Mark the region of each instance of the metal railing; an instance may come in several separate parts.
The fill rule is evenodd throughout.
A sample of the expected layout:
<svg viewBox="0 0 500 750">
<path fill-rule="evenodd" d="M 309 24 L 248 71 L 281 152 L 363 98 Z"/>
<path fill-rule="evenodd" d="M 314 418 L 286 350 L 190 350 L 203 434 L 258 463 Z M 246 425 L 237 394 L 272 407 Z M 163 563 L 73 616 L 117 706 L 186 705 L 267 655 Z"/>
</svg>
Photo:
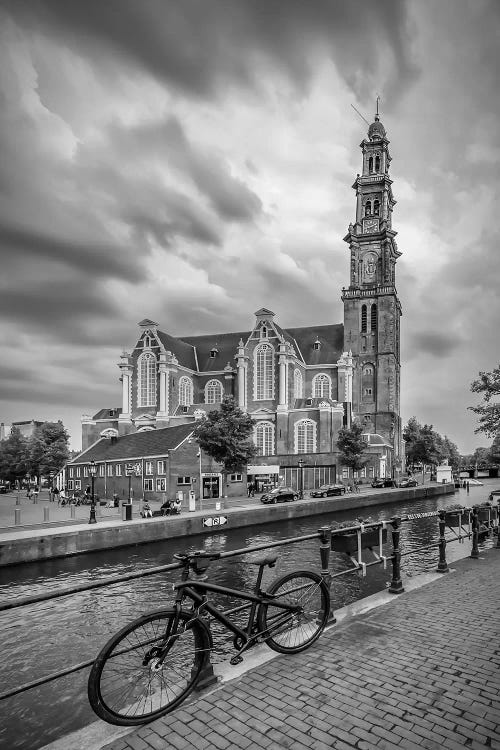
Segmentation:
<svg viewBox="0 0 500 750">
<path fill-rule="evenodd" d="M 478 510 L 467 511 L 463 510 L 465 527 L 459 517 L 458 533 L 448 526 L 453 533 L 452 537 L 446 537 L 447 515 L 445 510 L 395 516 L 386 521 L 368 522 L 358 522 L 343 528 L 322 527 L 314 533 L 220 553 L 220 560 L 312 540 L 319 539 L 321 574 L 329 587 L 334 578 L 355 572 L 365 576 L 368 567 L 382 564 L 385 568 L 388 561 L 392 562 L 392 577 L 388 592 L 395 594 L 403 593 L 404 589 L 401 578 L 401 558 L 421 551 L 439 547 L 439 558 L 437 572 L 444 573 L 449 571 L 446 559 L 446 547 L 448 543 L 472 538 L 472 547 L 470 557 L 476 560 L 479 556 L 478 542 L 481 531 Z M 133 580 L 180 569 L 183 564 L 176 562 L 149 568 L 136 572 L 107 577 L 101 580 L 73 586 L 62 587 L 57 590 L 0 602 L 0 612 L 11 610 L 88 591 L 115 585 Z M 439 540 L 405 552 L 400 551 L 400 536 L 402 523 L 426 517 L 439 517 Z M 90 667 L 95 659 L 90 659 L 57 671 L 0 693 L 1 701 Z M 345 537 L 357 538 L 353 549 L 346 552 L 353 566 L 334 574 L 330 573 L 330 555 L 335 546 L 334 538 Z M 499 522 L 500 500 L 497 507 L 492 506 L 484 525 L 488 533 L 498 534 L 497 546 L 500 550 Z M 391 533 L 392 550 L 390 555 L 383 555 L 383 546 L 389 529 Z M 374 559 L 367 562 L 362 556 L 362 549 L 371 549 Z M 246 604 L 225 611 L 226 615 L 246 609 L 250 605 Z M 203 687 L 216 680 L 208 675 L 199 681 Z M 211 664 L 208 659 L 205 669 L 213 676 Z M 369 546 L 364 538 L 371 530 L 372 536 Z M 331 623 L 336 622 L 332 611 L 330 618 Z M 378 532 L 378 539 L 373 539 L 373 532 Z"/>
</svg>

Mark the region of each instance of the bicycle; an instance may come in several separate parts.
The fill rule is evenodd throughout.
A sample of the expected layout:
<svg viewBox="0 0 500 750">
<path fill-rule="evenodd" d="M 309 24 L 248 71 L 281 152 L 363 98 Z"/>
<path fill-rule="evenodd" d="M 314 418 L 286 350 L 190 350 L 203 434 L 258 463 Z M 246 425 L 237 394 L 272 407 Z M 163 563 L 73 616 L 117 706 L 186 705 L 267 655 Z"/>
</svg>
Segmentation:
<svg viewBox="0 0 500 750">
<path fill-rule="evenodd" d="M 243 653 L 256 644 L 264 642 L 273 650 L 286 654 L 298 653 L 313 644 L 324 630 L 330 613 L 330 590 L 317 572 L 298 570 L 279 577 L 265 590 L 261 589 L 264 567 L 275 567 L 277 555 L 269 555 L 252 563 L 259 566 L 256 584 L 252 593 L 215 584 L 189 576 L 192 570 L 197 577 L 203 575 L 213 560 L 220 559 L 220 553 L 195 552 L 173 555 L 182 565 L 181 582 L 173 585 L 176 595 L 173 607 L 143 615 L 123 628 L 110 639 L 99 653 L 91 669 L 88 682 L 88 696 L 91 707 L 100 718 L 111 724 L 129 726 L 148 723 L 174 710 L 186 699 L 196 686 L 213 648 L 212 633 L 204 618 L 209 615 L 233 634 L 233 646 L 237 653 L 229 661 L 234 665 L 241 662 Z M 208 600 L 208 591 L 249 602 L 224 612 Z M 248 622 L 241 628 L 228 616 L 249 608 Z M 185 600 L 192 600 L 191 608 L 184 607 Z"/>
</svg>

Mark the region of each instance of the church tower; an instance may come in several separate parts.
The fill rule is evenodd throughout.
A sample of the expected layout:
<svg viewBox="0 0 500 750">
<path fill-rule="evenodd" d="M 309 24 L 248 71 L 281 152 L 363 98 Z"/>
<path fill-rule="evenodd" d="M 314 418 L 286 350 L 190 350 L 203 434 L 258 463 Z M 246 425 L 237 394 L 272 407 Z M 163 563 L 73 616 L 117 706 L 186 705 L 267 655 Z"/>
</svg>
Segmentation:
<svg viewBox="0 0 500 750">
<path fill-rule="evenodd" d="M 356 193 L 356 222 L 349 225 L 348 234 L 343 238 L 350 246 L 350 285 L 341 292 L 344 305 L 344 350 L 352 353 L 354 365 L 352 404 L 353 417 L 362 424 L 364 432 L 380 434 L 393 450 L 392 468 L 401 462 L 400 381 L 400 326 L 401 308 L 396 289 L 396 260 L 400 256 L 395 240 L 396 233 L 392 227 L 392 213 L 395 203 L 389 171 L 390 162 L 389 143 L 377 110 L 374 122 L 369 126 L 368 135 L 360 145 L 362 152 L 362 173 L 358 174 L 352 187 Z"/>
</svg>

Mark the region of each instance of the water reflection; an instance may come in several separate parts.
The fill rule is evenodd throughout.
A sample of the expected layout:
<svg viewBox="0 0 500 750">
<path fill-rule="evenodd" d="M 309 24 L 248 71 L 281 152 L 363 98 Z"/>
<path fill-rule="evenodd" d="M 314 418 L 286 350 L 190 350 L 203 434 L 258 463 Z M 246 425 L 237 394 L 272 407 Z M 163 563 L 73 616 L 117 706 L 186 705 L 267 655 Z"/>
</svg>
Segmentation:
<svg viewBox="0 0 500 750">
<path fill-rule="evenodd" d="M 9 655 L 3 670 L 3 690 L 75 663 L 93 658 L 109 636 L 130 620 L 147 611 L 168 607 L 172 599 L 172 582 L 177 579 L 177 572 L 148 577 L 1 614 L 0 631 L 4 654 Z M 354 520 L 359 516 L 384 521 L 395 515 L 434 511 L 458 501 L 469 507 L 486 499 L 492 487 L 500 487 L 499 480 L 486 481 L 484 487 L 471 487 L 469 495 L 462 489 L 453 497 L 421 500 L 325 515 L 183 540 L 173 540 L 11 568 L 3 578 L 10 581 L 0 586 L 0 599 L 22 596 L 171 562 L 174 552 L 202 548 L 226 551 L 314 532 L 335 520 Z M 86 699 L 86 670 L 4 702 L 0 706 L 0 747 L 35 749 L 95 719 Z M 354 574 L 333 579 L 332 600 L 336 609 L 385 588 L 391 577 L 390 563 L 385 571 L 380 565 L 369 568 L 366 579 Z M 275 569 L 265 571 L 265 582 L 290 570 L 301 568 L 320 569 L 319 542 L 314 540 L 277 549 L 278 561 Z M 252 588 L 258 570 L 244 558 L 235 558 L 213 565 L 210 577 L 214 582 L 237 588 Z M 437 518 L 422 518 L 405 522 L 401 529 L 401 550 L 406 553 L 438 539 Z M 413 575 L 435 569 L 439 552 L 435 549 L 403 556 L 402 575 Z M 470 540 L 448 546 L 447 555 L 448 561 L 470 554 Z M 339 572 L 351 566 L 345 555 L 331 552 L 331 572 Z M 224 644 L 218 647 L 219 656 L 224 653 Z"/>
</svg>

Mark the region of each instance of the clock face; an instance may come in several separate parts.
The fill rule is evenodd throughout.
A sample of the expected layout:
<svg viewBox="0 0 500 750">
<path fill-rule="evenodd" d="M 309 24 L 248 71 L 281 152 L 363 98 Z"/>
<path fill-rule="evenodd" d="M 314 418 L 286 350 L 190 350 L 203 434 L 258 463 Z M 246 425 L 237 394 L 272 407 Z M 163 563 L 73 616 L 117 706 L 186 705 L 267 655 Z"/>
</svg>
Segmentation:
<svg viewBox="0 0 500 750">
<path fill-rule="evenodd" d="M 364 219 L 363 224 L 363 232 L 366 233 L 377 232 L 379 229 L 379 220 L 377 219 Z"/>
</svg>

